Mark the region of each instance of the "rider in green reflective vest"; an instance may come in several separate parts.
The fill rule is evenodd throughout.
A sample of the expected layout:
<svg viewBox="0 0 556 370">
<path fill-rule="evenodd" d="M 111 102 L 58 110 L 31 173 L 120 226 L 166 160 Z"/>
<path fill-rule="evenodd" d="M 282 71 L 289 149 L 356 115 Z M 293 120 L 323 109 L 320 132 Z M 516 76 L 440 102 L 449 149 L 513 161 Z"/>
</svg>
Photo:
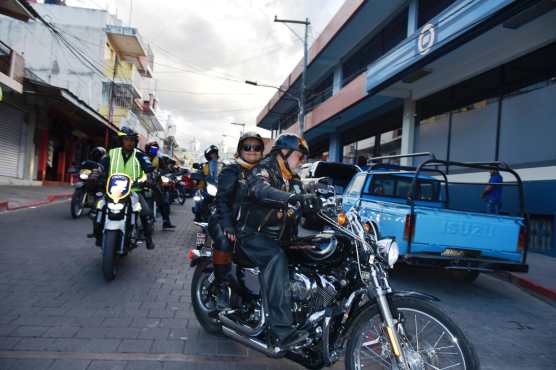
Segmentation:
<svg viewBox="0 0 556 370">
<path fill-rule="evenodd" d="M 121 147 L 110 150 L 107 156 L 101 162 L 104 168 L 104 179 L 108 179 L 112 174 L 119 173 L 128 175 L 134 183 L 140 180 L 146 180 L 147 175 L 153 171 L 153 167 L 150 160 L 147 155 L 136 148 L 138 141 L 138 134 L 133 130 L 127 127 L 123 127 L 117 135 L 121 140 Z M 146 241 L 147 249 L 154 249 L 155 245 L 152 239 L 153 227 L 154 220 L 153 213 L 138 187 L 134 186 L 131 191 L 136 192 L 142 208 L 140 216 Z M 100 236 L 98 230 L 99 226 L 95 225 L 95 233 L 98 245 Z"/>
</svg>

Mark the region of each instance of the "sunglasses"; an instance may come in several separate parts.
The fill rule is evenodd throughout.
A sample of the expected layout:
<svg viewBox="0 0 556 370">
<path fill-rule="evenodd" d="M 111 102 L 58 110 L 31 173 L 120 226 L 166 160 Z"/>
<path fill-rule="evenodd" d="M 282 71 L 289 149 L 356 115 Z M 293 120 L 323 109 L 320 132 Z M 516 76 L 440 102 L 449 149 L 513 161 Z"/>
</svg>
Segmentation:
<svg viewBox="0 0 556 370">
<path fill-rule="evenodd" d="M 248 152 L 262 152 L 263 150 L 263 146 L 259 144 L 253 144 L 255 145 L 249 144 L 243 144 L 242 146 L 242 150 Z"/>
</svg>

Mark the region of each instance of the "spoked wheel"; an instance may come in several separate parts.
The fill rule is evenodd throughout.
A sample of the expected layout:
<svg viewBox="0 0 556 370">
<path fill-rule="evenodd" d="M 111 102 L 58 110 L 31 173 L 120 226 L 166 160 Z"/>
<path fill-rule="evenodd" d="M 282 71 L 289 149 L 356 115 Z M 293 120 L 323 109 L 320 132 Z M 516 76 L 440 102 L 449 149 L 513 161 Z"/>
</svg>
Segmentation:
<svg viewBox="0 0 556 370">
<path fill-rule="evenodd" d="M 401 341 L 402 351 L 411 369 L 426 370 L 474 370 L 479 369 L 479 361 L 472 346 L 462 332 L 450 318 L 431 304 L 420 300 L 408 298 L 395 299 L 393 300 L 397 313 L 392 313 L 401 323 L 398 327 L 398 333 Z M 354 324 L 353 336 L 348 341 L 346 356 L 346 368 L 351 370 L 370 369 L 399 369 L 381 319 L 378 307 L 374 306 L 361 313 Z"/>
<path fill-rule="evenodd" d="M 193 308 L 197 319 L 202 327 L 210 334 L 221 334 L 221 328 L 216 319 L 212 317 L 216 310 L 216 303 L 214 298 L 210 291 L 214 277 L 214 273 L 212 265 L 210 261 L 206 260 L 197 265 L 192 279 L 191 290 L 191 296 Z"/>
<path fill-rule="evenodd" d="M 71 217 L 75 219 L 78 218 L 82 215 L 86 198 L 87 194 L 85 191 L 79 190 L 77 190 L 73 193 L 70 206 Z"/>
</svg>

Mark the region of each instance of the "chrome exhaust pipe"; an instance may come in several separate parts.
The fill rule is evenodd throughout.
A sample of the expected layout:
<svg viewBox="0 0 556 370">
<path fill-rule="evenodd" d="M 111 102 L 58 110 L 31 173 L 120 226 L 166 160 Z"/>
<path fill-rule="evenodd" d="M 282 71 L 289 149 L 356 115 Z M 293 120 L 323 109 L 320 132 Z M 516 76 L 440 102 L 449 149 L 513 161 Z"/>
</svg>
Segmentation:
<svg viewBox="0 0 556 370">
<path fill-rule="evenodd" d="M 219 313 L 218 317 L 221 323 L 225 326 L 232 329 L 237 332 L 241 333 L 243 335 L 250 337 L 258 336 L 263 331 L 266 326 L 265 321 L 265 313 L 263 308 L 261 314 L 261 319 L 258 325 L 254 328 L 247 325 L 237 323 L 231 319 L 226 316 L 227 313 L 233 313 L 233 310 L 225 311 Z"/>
<path fill-rule="evenodd" d="M 242 344 L 262 353 L 267 356 L 272 358 L 276 358 L 283 357 L 286 352 L 282 350 L 278 347 L 271 347 L 257 339 L 243 336 L 236 331 L 225 326 L 222 326 L 222 330 L 223 334 L 232 339 Z"/>
</svg>

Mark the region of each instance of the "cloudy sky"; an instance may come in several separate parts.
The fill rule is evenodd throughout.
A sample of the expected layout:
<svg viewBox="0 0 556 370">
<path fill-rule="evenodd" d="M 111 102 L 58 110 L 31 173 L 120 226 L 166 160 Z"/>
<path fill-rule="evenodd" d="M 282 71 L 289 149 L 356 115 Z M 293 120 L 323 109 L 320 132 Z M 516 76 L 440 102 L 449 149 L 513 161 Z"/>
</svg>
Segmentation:
<svg viewBox="0 0 556 370">
<path fill-rule="evenodd" d="M 108 9 L 128 24 L 131 4 L 131 22 L 151 46 L 155 54 L 154 74 L 161 108 L 170 115 L 177 127 L 177 139 L 184 146 L 189 147 L 192 137 L 196 137 L 203 146 L 224 140 L 230 147 L 237 141 L 241 128 L 229 122 L 243 122 L 254 129 L 256 116 L 276 90 L 246 85 L 242 82 L 246 79 L 279 86 L 302 57 L 303 45 L 290 30 L 282 24 L 272 22 L 276 14 L 281 18 L 302 19 L 308 16 L 312 24 L 309 38 L 312 43 L 342 4 L 343 0 L 124 0 L 67 0 L 68 4 L 77 6 Z M 291 25 L 299 35 L 303 35 L 303 25 Z"/>
</svg>

